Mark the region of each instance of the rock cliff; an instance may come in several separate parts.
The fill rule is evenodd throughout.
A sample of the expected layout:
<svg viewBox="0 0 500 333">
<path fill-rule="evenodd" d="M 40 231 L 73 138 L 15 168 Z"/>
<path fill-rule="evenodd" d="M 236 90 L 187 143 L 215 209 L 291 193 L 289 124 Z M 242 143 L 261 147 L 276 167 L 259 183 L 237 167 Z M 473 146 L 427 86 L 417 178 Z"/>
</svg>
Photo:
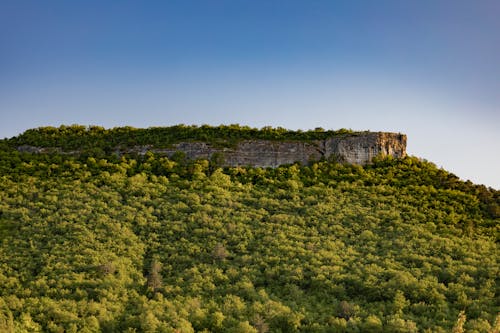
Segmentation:
<svg viewBox="0 0 500 333">
<path fill-rule="evenodd" d="M 406 135 L 397 133 L 377 132 L 368 132 L 349 135 L 336 136 L 323 140 L 315 140 L 310 142 L 296 141 L 244 140 L 240 142 L 233 148 L 219 148 L 203 142 L 184 142 L 178 143 L 167 149 L 156 149 L 152 147 L 136 147 L 133 152 L 143 154 L 149 151 L 171 156 L 178 152 L 182 152 L 190 159 L 210 159 L 217 157 L 224 166 L 276 167 L 285 164 L 299 163 L 306 164 L 311 161 L 317 161 L 323 158 L 336 160 L 343 163 L 362 164 L 368 163 L 376 156 L 391 156 L 395 158 L 400 158 L 406 156 Z"/>
<path fill-rule="evenodd" d="M 358 164 L 362 165 L 368 163 L 376 156 L 391 156 L 395 158 L 400 158 L 406 156 L 406 135 L 397 133 L 377 132 L 355 132 L 355 133 L 336 135 L 322 139 L 308 140 L 288 140 L 242 139 L 229 148 L 200 141 L 182 141 L 168 145 L 168 148 L 159 148 L 152 145 L 140 145 L 136 146 L 118 145 L 112 149 L 117 155 L 130 154 L 145 154 L 149 151 L 155 153 L 166 155 L 170 157 L 179 152 L 183 153 L 189 159 L 203 159 L 216 160 L 219 165 L 230 166 L 277 167 L 284 164 L 291 164 L 297 162 L 304 164 L 322 159 L 335 160 L 344 163 Z M 60 147 L 39 147 L 25 144 L 16 147 L 18 151 L 32 153 L 55 153 L 76 155 L 83 152 L 79 150 L 64 150 Z"/>
</svg>

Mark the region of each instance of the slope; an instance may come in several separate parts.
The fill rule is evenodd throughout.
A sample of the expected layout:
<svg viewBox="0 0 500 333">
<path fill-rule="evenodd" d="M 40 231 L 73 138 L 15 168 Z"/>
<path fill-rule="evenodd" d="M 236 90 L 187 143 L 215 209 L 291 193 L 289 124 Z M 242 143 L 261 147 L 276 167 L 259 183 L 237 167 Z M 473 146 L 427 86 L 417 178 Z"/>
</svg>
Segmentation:
<svg viewBox="0 0 500 333">
<path fill-rule="evenodd" d="M 219 168 L 208 161 L 173 160 L 155 155 L 96 158 L 55 154 L 28 154 L 4 149 L 0 157 L 0 330 L 64 332 L 190 332 L 197 331 L 226 332 L 450 332 L 462 310 L 466 316 L 465 327 L 470 332 L 487 332 L 493 329 L 500 306 L 499 297 L 498 230 L 499 192 L 462 181 L 431 163 L 410 157 L 401 160 L 385 159 L 364 167 L 326 162 L 313 163 L 307 166 L 292 165 L 271 169 L 249 168 Z"/>
</svg>

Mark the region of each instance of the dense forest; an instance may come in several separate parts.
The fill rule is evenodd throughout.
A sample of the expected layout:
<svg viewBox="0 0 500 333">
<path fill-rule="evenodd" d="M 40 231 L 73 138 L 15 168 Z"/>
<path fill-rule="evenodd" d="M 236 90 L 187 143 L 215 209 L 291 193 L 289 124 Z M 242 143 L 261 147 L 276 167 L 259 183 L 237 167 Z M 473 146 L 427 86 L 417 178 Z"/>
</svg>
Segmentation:
<svg viewBox="0 0 500 333">
<path fill-rule="evenodd" d="M 500 216 L 500 191 L 463 181 L 431 163 L 414 157 L 377 159 L 367 166 L 341 164 L 330 161 L 288 165 L 273 169 L 243 167 L 221 168 L 213 161 L 168 157 L 148 153 L 142 156 L 106 154 L 106 146 L 143 144 L 158 136 L 158 144 L 170 144 L 174 137 L 162 138 L 160 129 L 141 130 L 129 128 L 106 130 L 96 127 L 73 126 L 30 130 L 17 137 L 0 141 L 0 332 L 416 332 L 500 332 L 500 268 L 499 264 Z M 86 154 L 34 154 L 16 151 L 16 145 L 31 145 L 39 147 L 88 148 Z M 321 137 L 325 131 L 297 132 L 293 139 Z M 219 134 L 205 134 L 208 141 L 220 136 L 220 128 L 202 130 L 190 138 L 202 139 L 201 133 L 215 131 Z M 279 132 L 275 139 L 290 139 L 287 129 L 267 129 L 260 132 Z M 235 141 L 254 129 L 234 126 Z M 179 127 L 189 133 L 204 127 Z M 92 146 L 101 149 L 92 155 Z"/>
</svg>

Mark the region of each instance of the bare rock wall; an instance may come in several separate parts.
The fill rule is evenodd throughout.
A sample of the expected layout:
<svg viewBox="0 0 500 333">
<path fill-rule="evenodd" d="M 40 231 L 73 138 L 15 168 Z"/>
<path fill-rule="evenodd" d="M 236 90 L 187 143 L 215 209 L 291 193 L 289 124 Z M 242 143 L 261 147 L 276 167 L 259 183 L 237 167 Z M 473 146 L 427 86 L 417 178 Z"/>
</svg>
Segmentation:
<svg viewBox="0 0 500 333">
<path fill-rule="evenodd" d="M 306 164 L 311 161 L 317 161 L 323 158 L 328 159 L 335 159 L 342 162 L 362 165 L 368 163 L 375 157 L 380 155 L 398 158 L 406 156 L 406 135 L 395 133 L 375 132 L 364 133 L 334 137 L 324 140 L 318 140 L 310 142 L 298 141 L 284 141 L 250 140 L 239 142 L 235 148 L 217 148 L 203 142 L 184 142 L 176 144 L 171 149 L 145 149 L 157 153 L 161 153 L 171 156 L 179 151 L 184 153 L 188 159 L 210 159 L 215 153 L 219 154 L 223 161 L 223 165 L 230 166 L 278 167 L 279 165 L 297 163 Z"/>
<path fill-rule="evenodd" d="M 333 159 L 341 162 L 362 165 L 368 163 L 376 156 L 391 156 L 395 158 L 401 158 L 406 156 L 406 135 L 397 133 L 377 132 L 364 132 L 355 134 L 336 136 L 324 140 L 304 141 L 281 141 L 259 140 L 245 140 L 240 142 L 233 148 L 223 148 L 204 142 L 182 142 L 175 144 L 170 148 L 156 148 L 152 146 L 138 146 L 131 148 L 117 149 L 115 153 L 120 154 L 132 153 L 145 155 L 148 151 L 166 155 L 170 157 L 179 152 L 183 152 L 188 159 L 211 159 L 217 157 L 223 166 L 277 167 L 281 165 L 298 162 L 304 164 L 323 159 Z M 62 152 L 59 147 L 45 148 L 27 146 L 18 146 L 18 151 L 33 153 L 53 153 L 78 154 L 80 151 Z"/>
</svg>

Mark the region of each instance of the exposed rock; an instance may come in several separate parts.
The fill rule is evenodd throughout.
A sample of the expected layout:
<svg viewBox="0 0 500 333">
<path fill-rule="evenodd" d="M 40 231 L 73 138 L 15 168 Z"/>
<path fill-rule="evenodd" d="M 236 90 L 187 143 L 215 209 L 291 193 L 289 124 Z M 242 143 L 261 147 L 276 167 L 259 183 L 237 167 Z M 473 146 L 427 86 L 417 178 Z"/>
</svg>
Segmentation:
<svg viewBox="0 0 500 333">
<path fill-rule="evenodd" d="M 336 160 L 342 162 L 362 165 L 368 163 L 376 156 L 391 156 L 395 158 L 401 158 L 406 156 L 406 135 L 397 133 L 375 132 L 338 136 L 323 140 L 316 140 L 311 142 L 297 141 L 283 141 L 250 140 L 242 141 L 234 148 L 217 148 L 203 142 L 183 142 L 176 144 L 171 149 L 148 149 L 153 152 L 166 154 L 170 156 L 179 151 L 185 153 L 188 159 L 210 159 L 215 152 L 222 156 L 224 166 L 242 166 L 271 167 L 298 162 L 302 164 L 306 164 L 311 161 L 317 161 L 323 158 Z"/>
<path fill-rule="evenodd" d="M 138 146 L 127 149 L 117 149 L 115 153 L 120 154 L 133 153 L 143 155 L 149 151 L 166 155 L 170 157 L 179 152 L 183 152 L 188 159 L 211 159 L 217 156 L 223 166 L 277 167 L 284 164 L 291 164 L 297 162 L 305 164 L 311 161 L 317 161 L 323 158 L 328 159 L 334 159 L 340 162 L 364 165 L 377 156 L 391 156 L 395 158 L 401 158 L 406 156 L 406 135 L 397 133 L 377 132 L 366 132 L 347 135 L 335 136 L 324 140 L 302 141 L 245 140 L 240 142 L 233 148 L 222 148 L 213 146 L 205 142 L 182 142 L 175 144 L 170 148 L 155 148 L 151 146 Z M 22 152 L 37 153 L 59 152 L 60 148 L 43 148 L 28 146 L 21 146 L 17 149 Z"/>
<path fill-rule="evenodd" d="M 23 145 L 16 148 L 20 152 L 33 153 L 37 154 L 50 153 L 62 153 L 61 149 L 57 147 L 38 147 L 27 145 Z"/>
<path fill-rule="evenodd" d="M 17 149 L 19 152 L 34 153 L 41 153 L 43 152 L 43 148 L 26 145 L 22 145 L 22 146 L 17 147 Z"/>
<path fill-rule="evenodd" d="M 369 133 L 355 136 L 335 137 L 325 140 L 325 157 L 329 157 L 334 154 L 341 161 L 354 164 L 365 164 L 369 162 L 375 157 L 379 155 L 400 158 L 406 156 L 406 135 L 394 133 L 379 132 Z"/>
</svg>

